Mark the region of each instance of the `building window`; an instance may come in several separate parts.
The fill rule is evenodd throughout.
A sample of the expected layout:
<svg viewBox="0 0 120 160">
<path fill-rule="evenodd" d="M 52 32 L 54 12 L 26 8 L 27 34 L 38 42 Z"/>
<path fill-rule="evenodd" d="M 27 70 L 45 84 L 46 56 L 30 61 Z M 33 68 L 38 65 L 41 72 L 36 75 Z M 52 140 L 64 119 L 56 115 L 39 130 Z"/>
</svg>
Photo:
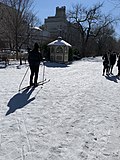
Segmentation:
<svg viewBox="0 0 120 160">
<path fill-rule="evenodd" d="M 57 53 L 63 53 L 63 48 L 60 46 L 58 46 L 56 50 Z"/>
</svg>

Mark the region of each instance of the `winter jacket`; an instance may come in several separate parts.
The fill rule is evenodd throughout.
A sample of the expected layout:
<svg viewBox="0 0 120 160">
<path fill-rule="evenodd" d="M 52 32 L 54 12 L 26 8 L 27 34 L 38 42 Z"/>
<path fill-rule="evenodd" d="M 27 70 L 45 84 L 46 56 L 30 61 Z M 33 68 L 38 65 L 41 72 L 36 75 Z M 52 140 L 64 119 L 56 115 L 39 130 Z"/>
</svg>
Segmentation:
<svg viewBox="0 0 120 160">
<path fill-rule="evenodd" d="M 28 59 L 29 65 L 39 65 L 42 60 L 42 56 L 40 52 L 33 50 L 29 52 Z"/>
<path fill-rule="evenodd" d="M 109 67 L 109 62 L 108 55 L 106 54 L 104 54 L 102 58 L 103 60 L 103 64 L 106 68 Z"/>
<path fill-rule="evenodd" d="M 111 55 L 110 53 L 110 64 L 113 65 L 115 64 L 116 60 L 116 54 L 112 53 Z"/>
<path fill-rule="evenodd" d="M 117 63 L 118 70 L 120 70 L 120 58 L 119 56 Z"/>
</svg>

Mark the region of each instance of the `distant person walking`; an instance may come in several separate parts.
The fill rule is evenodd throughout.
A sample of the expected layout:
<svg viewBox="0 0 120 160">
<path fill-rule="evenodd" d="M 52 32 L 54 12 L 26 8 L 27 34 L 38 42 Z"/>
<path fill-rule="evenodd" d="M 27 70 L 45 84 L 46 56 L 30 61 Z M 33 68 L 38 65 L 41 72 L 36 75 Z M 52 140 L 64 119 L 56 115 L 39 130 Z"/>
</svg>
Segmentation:
<svg viewBox="0 0 120 160">
<path fill-rule="evenodd" d="M 39 71 L 39 67 L 40 63 L 42 60 L 42 56 L 38 49 L 39 49 L 39 47 L 38 43 L 35 43 L 34 46 L 33 50 L 29 52 L 28 59 L 29 64 L 31 72 L 30 77 L 30 86 L 37 86 L 38 75 Z M 34 81 L 33 79 L 34 77 Z"/>
<path fill-rule="evenodd" d="M 116 75 L 120 76 L 120 54 L 118 57 L 117 64 L 118 70 L 118 74 Z"/>
<path fill-rule="evenodd" d="M 109 53 L 105 53 L 102 57 L 103 61 L 103 75 L 102 73 L 103 77 L 106 72 L 106 75 L 109 75 L 110 64 L 109 61 Z"/>
<path fill-rule="evenodd" d="M 111 52 L 110 55 L 110 74 L 114 74 L 112 73 L 113 69 L 113 68 L 116 62 L 116 53 L 115 52 Z"/>
</svg>

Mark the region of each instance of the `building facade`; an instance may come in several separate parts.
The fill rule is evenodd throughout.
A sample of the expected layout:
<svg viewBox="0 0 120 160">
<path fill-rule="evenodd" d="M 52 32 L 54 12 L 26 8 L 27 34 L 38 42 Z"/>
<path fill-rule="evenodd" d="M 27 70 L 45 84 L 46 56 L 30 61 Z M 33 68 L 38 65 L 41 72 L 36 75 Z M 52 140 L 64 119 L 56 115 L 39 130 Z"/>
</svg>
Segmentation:
<svg viewBox="0 0 120 160">
<path fill-rule="evenodd" d="M 45 24 L 45 29 L 49 32 L 50 32 L 52 38 L 55 39 L 56 39 L 56 37 L 60 36 L 64 38 L 62 39 L 66 39 L 67 29 L 67 23 L 65 11 L 66 11 L 66 7 L 64 6 L 60 8 L 58 7 L 56 7 L 56 12 L 55 16 L 47 17 L 49 18 L 45 19 L 44 26 Z"/>
<path fill-rule="evenodd" d="M 31 30 L 30 32 L 29 43 L 30 46 L 33 46 L 35 42 L 39 43 L 40 46 L 50 41 L 50 33 L 48 31 L 40 29 L 39 27 L 31 27 L 30 31 Z"/>
<path fill-rule="evenodd" d="M 72 44 L 73 47 L 79 45 L 79 43 L 77 44 L 76 40 L 79 40 L 80 36 L 79 38 L 80 35 L 74 24 L 70 23 L 67 19 L 66 14 L 66 7 L 64 6 L 60 7 L 56 7 L 56 11 L 55 16 L 51 16 L 46 19 L 45 18 L 44 24 L 45 28 L 49 33 L 50 31 L 51 37 L 53 40 L 57 38 L 59 36 L 63 37 L 61 38 L 67 41 L 71 44 Z"/>
<path fill-rule="evenodd" d="M 79 43 L 77 44 L 79 37 L 78 31 L 75 28 L 67 19 L 66 14 L 66 7 L 64 6 L 60 7 L 56 7 L 56 9 L 55 16 L 50 16 L 46 19 L 44 21 L 44 25 L 40 27 L 42 28 L 42 29 L 34 27 L 30 29 L 30 33 L 28 33 L 24 34 L 24 38 L 26 38 L 27 39 L 22 46 L 24 47 L 30 45 L 30 46 L 35 42 L 37 42 L 42 45 L 43 44 L 48 43 L 51 41 L 57 39 L 60 35 L 62 38 L 62 39 L 66 41 L 72 45 L 74 49 L 74 46 L 79 45 Z M 9 36 L 8 37 L 9 33 L 6 34 L 6 31 L 5 33 L 3 32 L 8 30 L 4 30 L 2 22 L 2 18 L 5 13 L 4 8 L 9 7 L 4 5 L 5 4 L 0 3 L 0 41 L 2 46 L 2 42 L 4 43 L 7 48 L 11 45 L 11 49 L 14 44 L 10 43 L 12 44 L 8 43 L 14 38 L 12 38 L 13 34 L 12 34 Z M 14 40 L 13 43 L 15 43 Z"/>
</svg>

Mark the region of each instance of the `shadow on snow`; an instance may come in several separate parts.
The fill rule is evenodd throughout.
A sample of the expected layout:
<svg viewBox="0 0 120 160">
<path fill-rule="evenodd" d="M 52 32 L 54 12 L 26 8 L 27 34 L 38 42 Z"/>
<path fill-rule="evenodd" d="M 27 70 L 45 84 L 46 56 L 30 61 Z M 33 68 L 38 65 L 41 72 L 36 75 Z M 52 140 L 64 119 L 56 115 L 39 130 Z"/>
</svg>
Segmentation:
<svg viewBox="0 0 120 160">
<path fill-rule="evenodd" d="M 59 68 L 69 67 L 68 64 L 62 63 L 50 62 L 44 62 L 44 65 L 48 67 L 61 67 Z"/>
<path fill-rule="evenodd" d="M 118 76 L 114 75 L 110 76 L 105 76 L 107 80 L 114 81 L 112 82 L 118 83 L 117 79 L 118 80 L 119 80 Z"/>
<path fill-rule="evenodd" d="M 6 114 L 6 116 L 10 114 L 15 112 L 17 109 L 21 109 L 22 108 L 28 104 L 36 98 L 34 97 L 33 96 L 30 100 L 29 98 L 32 93 L 34 90 L 34 88 L 33 88 L 30 90 L 27 89 L 25 90 L 21 93 L 18 93 L 12 97 L 9 101 L 7 105 L 9 108 L 9 109 Z"/>
</svg>

